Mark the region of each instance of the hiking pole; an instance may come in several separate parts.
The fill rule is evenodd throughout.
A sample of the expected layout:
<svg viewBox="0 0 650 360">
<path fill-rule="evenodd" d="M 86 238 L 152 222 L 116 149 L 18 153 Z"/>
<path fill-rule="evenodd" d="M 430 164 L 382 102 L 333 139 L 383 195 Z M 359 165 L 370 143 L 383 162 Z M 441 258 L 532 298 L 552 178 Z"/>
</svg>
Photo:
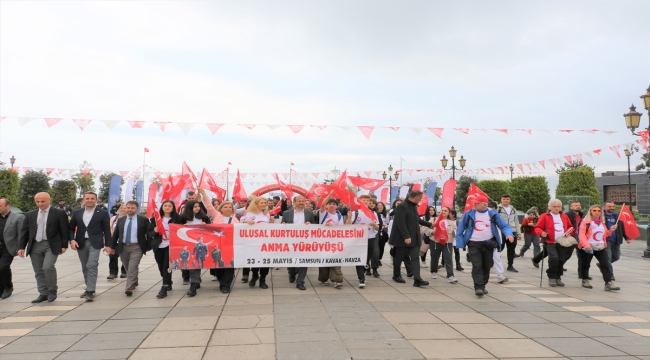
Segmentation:
<svg viewBox="0 0 650 360">
<path fill-rule="evenodd" d="M 541 289 L 542 285 L 543 274 L 544 264 L 544 258 L 542 258 L 540 270 L 540 284 L 539 286 Z"/>
</svg>

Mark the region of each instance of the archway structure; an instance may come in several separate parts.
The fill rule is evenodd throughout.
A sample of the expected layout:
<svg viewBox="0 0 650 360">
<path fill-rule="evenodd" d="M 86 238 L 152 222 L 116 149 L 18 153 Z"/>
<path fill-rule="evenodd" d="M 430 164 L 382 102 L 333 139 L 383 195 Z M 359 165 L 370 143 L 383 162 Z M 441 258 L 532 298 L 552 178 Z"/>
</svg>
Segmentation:
<svg viewBox="0 0 650 360">
<path fill-rule="evenodd" d="M 258 189 L 251 193 L 251 195 L 257 196 L 261 196 L 272 191 L 279 191 L 280 189 L 279 185 L 277 183 L 273 184 L 270 184 L 262 187 Z M 287 186 L 289 186 L 293 192 L 299 194 L 303 196 L 307 196 L 308 190 L 304 188 L 294 184 L 287 184 Z"/>
</svg>

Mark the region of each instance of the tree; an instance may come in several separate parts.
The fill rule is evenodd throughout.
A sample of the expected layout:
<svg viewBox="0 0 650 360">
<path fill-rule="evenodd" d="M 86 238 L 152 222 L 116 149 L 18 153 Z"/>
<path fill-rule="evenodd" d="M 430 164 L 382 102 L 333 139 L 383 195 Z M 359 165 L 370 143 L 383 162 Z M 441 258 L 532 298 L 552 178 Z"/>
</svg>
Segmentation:
<svg viewBox="0 0 650 360">
<path fill-rule="evenodd" d="M 557 169 L 556 168 L 556 173 L 559 174 L 565 171 L 575 169 L 581 168 L 585 168 L 590 169 L 593 174 L 595 172 L 595 168 L 593 167 L 588 166 L 584 164 L 580 161 L 579 160 L 575 160 L 571 163 L 566 162 Z"/>
<path fill-rule="evenodd" d="M 94 167 L 88 161 L 84 160 L 80 167 L 80 171 L 72 176 L 72 180 L 76 183 L 80 196 L 85 193 L 91 191 L 95 191 L 95 184 L 94 177 L 92 173 Z"/>
<path fill-rule="evenodd" d="M 64 200 L 70 207 L 76 202 L 77 190 L 77 186 L 74 181 L 70 180 L 59 180 L 55 181 L 52 187 L 49 192 L 53 202 L 56 203 L 60 200 Z"/>
<path fill-rule="evenodd" d="M 20 179 L 17 173 L 13 171 L 9 168 L 0 170 L 0 198 L 5 198 L 9 200 L 16 207 L 20 207 L 19 201 L 19 197 Z"/>
<path fill-rule="evenodd" d="M 49 176 L 43 171 L 29 171 L 20 179 L 19 201 L 22 211 L 37 209 L 34 200 L 34 195 L 40 192 L 47 192 L 50 188 L 49 182 L 50 180 Z"/>
<path fill-rule="evenodd" d="M 99 177 L 100 186 L 99 189 L 98 196 L 98 200 L 106 203 L 108 201 L 110 185 L 110 182 L 113 176 L 117 176 L 118 175 L 114 173 L 110 173 L 108 174 L 104 174 Z M 124 183 L 124 180 L 122 178 L 121 185 L 125 184 Z"/>
<path fill-rule="evenodd" d="M 597 187 L 596 186 L 596 179 L 593 170 L 587 166 L 564 171 L 559 174 L 559 182 L 555 192 L 556 197 L 561 196 L 589 196 L 592 204 L 596 204 L 600 203 L 600 195 Z"/>
<path fill-rule="evenodd" d="M 467 198 L 467 194 L 471 183 L 478 183 L 478 178 L 465 175 L 461 175 L 457 182 L 455 199 L 457 207 L 463 210 Z"/>
<path fill-rule="evenodd" d="M 650 174 L 650 152 L 647 152 L 641 156 L 642 163 L 636 166 L 635 170 L 638 171 L 645 169 L 647 174 Z"/>
<path fill-rule="evenodd" d="M 544 176 L 521 176 L 513 179 L 510 185 L 509 192 L 511 196 L 511 204 L 520 211 L 525 212 L 529 209 L 534 206 L 538 208 L 541 214 L 547 207 L 550 197 L 548 184 Z"/>
<path fill-rule="evenodd" d="M 501 195 L 509 193 L 510 182 L 506 180 L 480 180 L 477 184 L 478 187 L 487 194 L 489 198 L 497 202 L 497 203 L 501 200 Z"/>
</svg>

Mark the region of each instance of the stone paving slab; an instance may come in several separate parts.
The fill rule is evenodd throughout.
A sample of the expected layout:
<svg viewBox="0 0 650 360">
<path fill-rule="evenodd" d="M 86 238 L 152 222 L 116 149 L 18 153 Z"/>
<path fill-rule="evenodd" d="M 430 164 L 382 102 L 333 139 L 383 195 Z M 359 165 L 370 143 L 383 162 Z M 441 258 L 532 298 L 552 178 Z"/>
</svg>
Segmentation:
<svg viewBox="0 0 650 360">
<path fill-rule="evenodd" d="M 576 275 L 576 256 L 568 262 L 564 288 L 539 287 L 539 269 L 534 268 L 528 258 L 516 260 L 515 265 L 520 272 L 505 274 L 511 279 L 503 285 L 496 284 L 494 273 L 488 286 L 490 293 L 479 299 L 472 292 L 471 265 L 463 261 L 464 272 L 455 272 L 459 284 L 449 284 L 443 278 L 428 279 L 428 269 L 422 269 L 422 276 L 432 283 L 429 287 L 415 288 L 402 270 L 406 285 L 391 281 L 392 269 L 388 255 L 379 271 L 380 278 L 368 277 L 366 289 L 359 289 L 354 268 L 344 268 L 344 288 L 338 289 L 318 284 L 316 268 L 309 269 L 306 284 L 308 291 L 301 291 L 288 282 L 287 269 L 272 270 L 267 281 L 269 289 L 252 288 L 242 282 L 239 270 L 231 294 L 222 294 L 207 272 L 203 271 L 203 281 L 196 297 L 188 298 L 179 273 L 173 273 L 174 287 L 165 300 L 154 298 L 162 284 L 153 257 L 145 256 L 140 266 L 139 285 L 132 297 L 124 296 L 124 279 L 106 280 L 108 258 L 102 256 L 95 302 L 87 303 L 77 295 L 84 291 L 78 258 L 70 252 L 60 256 L 57 264 L 60 292 L 54 303 L 30 304 L 37 295 L 30 261 L 17 258 L 12 265 L 15 287 L 13 296 L 0 302 L 0 359 L 157 359 L 469 359 L 650 359 L 650 261 L 640 258 L 645 242 L 637 241 L 622 247 L 622 258 L 614 265 L 621 292 L 606 292 L 592 265 L 593 289 L 583 289 Z"/>
</svg>

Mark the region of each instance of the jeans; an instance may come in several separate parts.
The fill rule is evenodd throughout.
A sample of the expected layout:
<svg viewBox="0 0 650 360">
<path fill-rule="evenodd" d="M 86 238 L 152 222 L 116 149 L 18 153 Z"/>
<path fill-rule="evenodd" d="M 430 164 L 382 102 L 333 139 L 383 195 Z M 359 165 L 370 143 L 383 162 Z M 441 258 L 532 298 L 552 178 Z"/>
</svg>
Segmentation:
<svg viewBox="0 0 650 360">
<path fill-rule="evenodd" d="M 470 241 L 467 246 L 471 263 L 472 263 L 472 276 L 475 290 L 484 289 L 489 280 L 490 270 L 493 265 L 493 258 L 494 248 L 486 241 Z"/>
<path fill-rule="evenodd" d="M 533 252 L 534 256 L 536 256 L 540 253 L 540 249 L 539 244 L 540 240 L 538 236 L 535 234 L 524 234 L 524 239 L 525 243 L 524 244 L 520 250 L 520 255 L 522 255 L 531 247 L 531 243 L 533 246 Z"/>
<path fill-rule="evenodd" d="M 605 248 L 609 262 L 609 267 L 610 273 L 614 276 L 613 268 L 612 264 L 620 259 L 621 251 L 620 253 L 620 248 L 621 244 L 619 244 L 615 241 L 608 241 L 607 243 L 607 247 Z M 603 264 L 601 261 L 601 266 L 603 266 Z"/>
<path fill-rule="evenodd" d="M 102 250 L 93 248 L 90 241 L 86 239 L 83 248 L 77 249 L 77 253 L 82 267 L 82 272 L 83 274 L 87 292 L 95 292 L 98 274 L 98 267 L 99 257 Z"/>
<path fill-rule="evenodd" d="M 507 248 L 507 255 L 508 267 L 509 267 L 513 266 L 514 260 L 516 253 L 517 239 L 518 235 L 517 233 L 513 233 L 514 240 L 513 242 L 507 241 L 505 235 L 502 234 L 502 239 L 501 250 L 502 252 L 504 248 Z"/>
</svg>

